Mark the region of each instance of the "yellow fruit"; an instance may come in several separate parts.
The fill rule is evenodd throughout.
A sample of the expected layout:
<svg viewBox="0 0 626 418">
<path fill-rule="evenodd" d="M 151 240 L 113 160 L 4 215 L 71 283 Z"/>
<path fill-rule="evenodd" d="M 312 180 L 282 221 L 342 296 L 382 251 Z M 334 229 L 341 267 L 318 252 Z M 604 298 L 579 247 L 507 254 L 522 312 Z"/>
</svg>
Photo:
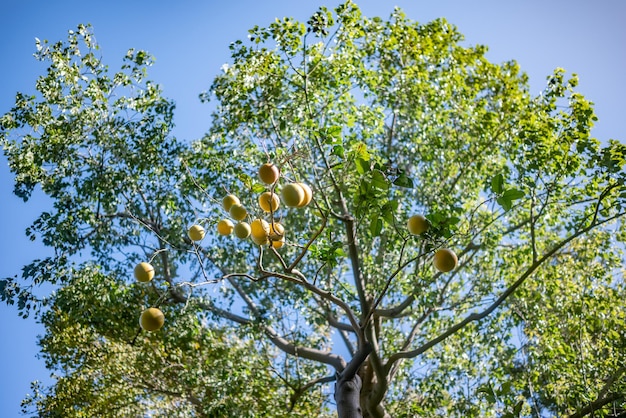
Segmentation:
<svg viewBox="0 0 626 418">
<path fill-rule="evenodd" d="M 217 226 L 217 230 L 219 234 L 224 235 L 224 236 L 229 235 L 233 232 L 234 228 L 234 224 L 228 219 L 223 219 L 218 222 Z"/>
<path fill-rule="evenodd" d="M 235 235 L 240 239 L 244 239 L 250 236 L 251 230 L 251 228 L 249 224 L 245 222 L 240 222 L 235 225 L 234 230 Z"/>
<path fill-rule="evenodd" d="M 138 263 L 134 269 L 134 275 L 137 280 L 141 282 L 148 282 L 152 280 L 155 274 L 154 269 L 152 265 L 146 262 Z"/>
<path fill-rule="evenodd" d="M 303 188 L 297 183 L 290 183 L 283 186 L 281 193 L 282 200 L 286 206 L 291 207 L 297 207 L 303 203 L 305 199 L 305 192 Z"/>
<path fill-rule="evenodd" d="M 194 225 L 189 228 L 188 233 L 189 238 L 194 241 L 199 241 L 203 239 L 205 235 L 205 231 L 203 227 L 199 225 Z"/>
<path fill-rule="evenodd" d="M 272 240 L 272 244 L 271 244 L 273 248 L 277 249 L 281 248 L 284 244 L 285 243 L 285 239 L 284 237 L 278 240 Z"/>
<path fill-rule="evenodd" d="M 243 220 L 247 215 L 247 211 L 243 205 L 239 204 L 233 204 L 230 208 L 229 212 L 231 217 L 236 220 L 239 221 Z"/>
<path fill-rule="evenodd" d="M 306 206 L 311 202 L 312 198 L 312 192 L 311 188 L 307 185 L 303 183 L 295 183 L 298 184 L 303 190 L 305 195 L 304 199 L 297 207 L 301 208 Z"/>
<path fill-rule="evenodd" d="M 267 163 L 262 165 L 259 169 L 258 175 L 262 182 L 266 184 L 274 184 L 278 179 L 280 175 L 279 169 L 272 163 Z"/>
<path fill-rule="evenodd" d="M 140 317 L 140 321 L 139 321 L 141 328 L 147 331 L 155 331 L 161 328 L 164 324 L 165 317 L 162 311 L 157 308 L 152 307 L 143 311 Z"/>
<path fill-rule="evenodd" d="M 429 222 L 424 216 L 420 215 L 413 215 L 408 219 L 407 224 L 407 228 L 411 234 L 419 235 L 425 232 L 429 229 Z"/>
<path fill-rule="evenodd" d="M 263 211 L 268 212 L 275 212 L 278 208 L 280 204 L 280 200 L 277 194 L 272 192 L 264 192 L 259 196 L 258 201 L 260 206 Z"/>
<path fill-rule="evenodd" d="M 268 238 L 266 237 L 256 237 L 252 235 L 251 238 L 254 243 L 261 246 L 263 245 L 267 245 L 269 242 Z"/>
<path fill-rule="evenodd" d="M 235 204 L 240 204 L 240 201 L 238 197 L 232 194 L 229 194 L 223 198 L 222 203 L 223 207 L 226 211 L 230 211 L 230 208 Z"/>
<path fill-rule="evenodd" d="M 251 230 L 251 235 L 253 239 L 255 238 L 258 240 L 268 239 L 270 228 L 268 222 L 262 219 L 256 219 L 250 224 Z"/>
<path fill-rule="evenodd" d="M 439 249 L 434 256 L 433 263 L 436 269 L 443 273 L 448 272 L 456 268 L 458 261 L 457 255 L 453 251 L 449 249 Z"/>
<path fill-rule="evenodd" d="M 270 239 L 277 241 L 284 237 L 284 228 L 281 224 L 277 222 L 273 222 L 270 226 L 268 235 Z"/>
</svg>

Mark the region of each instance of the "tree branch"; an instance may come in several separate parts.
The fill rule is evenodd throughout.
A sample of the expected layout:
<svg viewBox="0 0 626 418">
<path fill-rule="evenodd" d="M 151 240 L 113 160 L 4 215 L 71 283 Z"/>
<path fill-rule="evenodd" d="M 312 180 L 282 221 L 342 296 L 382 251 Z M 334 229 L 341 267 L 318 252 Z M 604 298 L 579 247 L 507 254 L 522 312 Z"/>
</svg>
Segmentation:
<svg viewBox="0 0 626 418">
<path fill-rule="evenodd" d="M 378 309 L 375 311 L 376 315 L 383 317 L 392 318 L 396 318 L 415 301 L 415 292 L 405 298 L 406 299 L 394 307 L 383 309 Z M 480 246 L 471 242 L 459 254 L 460 259 L 468 252 L 473 250 L 477 250 Z M 436 280 L 442 273 L 438 272 L 432 277 Z M 407 264 L 420 257 L 420 255 L 410 260 L 405 264 Z M 395 274 L 401 270 L 406 265 L 402 265 Z"/>
<path fill-rule="evenodd" d="M 261 265 L 262 278 L 274 277 L 290 281 L 301 285 L 306 289 L 332 303 L 342 309 L 348 318 L 353 330 L 356 334 L 359 345 L 363 342 L 364 338 L 362 330 L 358 323 L 357 319 L 349 305 L 341 299 L 333 295 L 329 292 L 321 289 L 305 279 L 304 275 L 300 272 L 294 269 L 291 272 L 299 277 L 299 280 L 285 274 L 263 270 Z"/>
<path fill-rule="evenodd" d="M 568 416 L 568 418 L 581 418 L 594 412 L 600 409 L 609 403 L 621 400 L 626 399 L 626 395 L 619 393 L 614 393 L 601 398 L 597 399 L 575 413 Z"/>
<path fill-rule="evenodd" d="M 291 343 L 277 333 L 271 326 L 262 324 L 261 327 L 272 343 L 284 352 L 288 354 L 330 365 L 338 371 L 344 370 L 346 366 L 346 362 L 341 356 L 328 352 L 306 347 L 300 347 Z M 240 285 L 232 278 L 228 278 L 229 283 L 232 285 L 256 318 L 261 319 L 262 315 L 255 303 Z"/>
<path fill-rule="evenodd" d="M 580 236 L 603 224 L 618 218 L 625 214 L 621 213 L 598 222 L 593 223 L 587 227 L 579 230 L 568 237 L 556 245 L 535 262 L 508 288 L 504 291 L 500 297 L 487 308 L 481 312 L 468 315 L 465 319 L 447 329 L 446 331 L 414 350 L 408 351 L 401 351 L 391 355 L 386 365 L 386 369 L 389 370 L 395 362 L 403 358 L 413 358 L 418 356 L 441 342 L 457 332 L 473 321 L 477 321 L 481 320 L 492 313 L 496 309 L 530 276 L 548 259 L 569 243 Z M 599 205 L 601 200 L 598 200 L 598 207 Z"/>
</svg>

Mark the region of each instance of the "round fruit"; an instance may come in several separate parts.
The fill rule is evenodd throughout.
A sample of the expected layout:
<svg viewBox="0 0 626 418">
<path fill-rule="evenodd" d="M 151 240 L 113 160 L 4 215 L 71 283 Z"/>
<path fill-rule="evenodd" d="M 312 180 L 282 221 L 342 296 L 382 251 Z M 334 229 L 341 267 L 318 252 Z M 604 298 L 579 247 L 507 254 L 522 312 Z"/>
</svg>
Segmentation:
<svg viewBox="0 0 626 418">
<path fill-rule="evenodd" d="M 291 207 L 297 207 L 303 203 L 305 199 L 305 192 L 303 188 L 297 183 L 290 183 L 285 185 L 282 189 L 281 194 L 282 200 L 286 206 Z"/>
<path fill-rule="evenodd" d="M 194 225 L 189 228 L 188 233 L 189 238 L 194 241 L 199 241 L 203 239 L 205 235 L 205 231 L 203 227 L 199 225 Z"/>
<path fill-rule="evenodd" d="M 235 204 L 240 204 L 240 199 L 236 196 L 232 194 L 228 194 L 230 195 L 225 196 L 222 201 L 223 208 L 227 211 L 229 211 L 231 207 Z"/>
<path fill-rule="evenodd" d="M 155 331 L 161 328 L 164 324 L 165 317 L 162 311 L 157 308 L 152 307 L 143 311 L 140 317 L 140 321 L 139 321 L 141 328 L 147 331 Z"/>
<path fill-rule="evenodd" d="M 284 244 L 285 243 L 285 239 L 284 237 L 277 240 L 272 240 L 272 242 L 271 244 L 273 248 L 277 249 L 281 248 Z"/>
<path fill-rule="evenodd" d="M 453 251 L 449 249 L 439 249 L 434 256 L 433 263 L 436 269 L 443 273 L 448 272 L 456 268 L 458 261 L 457 255 Z"/>
<path fill-rule="evenodd" d="M 219 234 L 224 235 L 224 236 L 229 235 L 233 232 L 234 228 L 234 224 L 228 219 L 223 219 L 218 222 L 217 226 L 217 230 Z"/>
<path fill-rule="evenodd" d="M 251 230 L 251 229 L 250 225 L 246 222 L 240 222 L 235 225 L 234 230 L 235 235 L 240 239 L 244 239 L 250 236 Z"/>
<path fill-rule="evenodd" d="M 253 239 L 261 240 L 265 240 L 268 238 L 270 229 L 268 222 L 262 219 L 256 219 L 250 224 L 251 230 L 251 235 Z"/>
<path fill-rule="evenodd" d="M 275 212 L 278 208 L 280 204 L 280 200 L 277 194 L 272 192 L 264 192 L 259 196 L 258 201 L 260 206 L 263 211 L 268 212 Z"/>
<path fill-rule="evenodd" d="M 312 192 L 311 188 L 307 185 L 303 183 L 295 183 L 298 185 L 303 189 L 305 195 L 304 200 L 296 207 L 304 207 L 306 206 L 311 202 L 312 198 Z"/>
<path fill-rule="evenodd" d="M 236 220 L 239 221 L 243 220 L 247 215 L 247 211 L 243 205 L 239 204 L 233 204 L 230 208 L 229 212 L 231 217 Z"/>
<path fill-rule="evenodd" d="M 259 179 L 266 184 L 274 184 L 278 179 L 280 175 L 279 169 L 272 163 L 264 163 L 259 169 Z"/>
<path fill-rule="evenodd" d="M 251 238 L 254 243 L 261 246 L 263 245 L 267 245 L 269 242 L 268 238 L 266 237 L 256 237 L 252 235 Z"/>
<path fill-rule="evenodd" d="M 407 228 L 411 234 L 419 235 L 425 232 L 429 229 L 429 222 L 424 216 L 420 215 L 413 215 L 408 219 L 407 224 Z"/>
<path fill-rule="evenodd" d="M 273 222 L 270 226 L 269 231 L 269 238 L 276 241 L 282 239 L 280 238 L 284 238 L 284 228 L 281 224 L 277 222 Z"/>
<path fill-rule="evenodd" d="M 152 265 L 146 262 L 138 263 L 134 269 L 134 275 L 137 280 L 141 282 L 148 282 L 152 280 L 155 274 L 154 269 Z"/>
</svg>

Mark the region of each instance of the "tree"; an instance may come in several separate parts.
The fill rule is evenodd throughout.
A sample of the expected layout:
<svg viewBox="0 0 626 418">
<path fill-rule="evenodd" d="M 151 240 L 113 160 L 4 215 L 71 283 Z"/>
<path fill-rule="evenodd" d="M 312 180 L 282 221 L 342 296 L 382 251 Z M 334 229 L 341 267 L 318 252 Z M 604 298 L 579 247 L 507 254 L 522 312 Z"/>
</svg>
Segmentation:
<svg viewBox="0 0 626 418">
<path fill-rule="evenodd" d="M 50 367 L 61 372 L 55 385 L 26 400 L 26 407 L 43 416 L 88 416 L 117 408 L 128 416 L 156 411 L 166 416 L 330 416 L 334 397 L 338 417 L 611 415 L 626 408 L 626 346 L 623 257 L 626 145 L 614 140 L 601 143 L 589 133 L 595 120 L 592 104 L 576 91 L 576 78 L 557 68 L 540 96 L 529 95 L 526 77 L 515 62 L 489 63 L 483 46 L 465 47 L 456 28 L 442 19 L 424 24 L 409 21 L 399 9 L 387 20 L 365 18 L 350 0 L 332 12 L 322 8 L 305 24 L 287 18 L 249 31 L 249 41 L 232 43 L 232 61 L 200 98 L 216 102 L 210 130 L 201 140 L 182 142 L 171 136 L 173 106 L 144 75 L 152 59 L 143 51 L 130 51 L 121 70 L 111 76 L 99 57 L 88 27 L 81 26 L 65 43 L 39 43 L 37 57 L 50 62 L 48 73 L 37 81 L 38 96 L 17 95 L 15 108 L 2 117 L 2 144 L 16 178 L 15 193 L 26 200 L 38 186 L 55 204 L 37 219 L 27 233 L 55 249 L 55 257 L 35 261 L 18 276 L 0 281 L 1 296 L 25 315 L 33 310 L 48 328 L 40 343 Z M 284 224 L 285 244 L 275 249 L 273 236 L 260 245 L 216 232 L 217 222 L 230 216 L 220 202 L 227 193 L 238 197 L 250 222 L 259 218 Z M 279 195 L 291 182 L 310 185 L 314 197 L 307 206 L 290 208 L 262 211 L 256 199 L 264 191 Z M 141 306 L 159 306 L 165 313 L 165 328 L 150 334 L 137 328 Z M 450 272 L 434 269 L 432 260 L 440 249 L 452 249 L 459 261 Z M 131 271 L 138 262 L 151 262 L 157 274 L 150 283 L 135 283 Z M 271 162 L 281 170 L 278 182 L 267 185 L 256 176 L 260 165 Z M 411 234 L 406 220 L 416 214 L 425 215 L 427 231 Z M 49 298 L 38 299 L 32 288 L 50 282 L 59 290 Z M 208 231 L 201 241 L 191 241 L 185 231 L 194 223 Z"/>
</svg>

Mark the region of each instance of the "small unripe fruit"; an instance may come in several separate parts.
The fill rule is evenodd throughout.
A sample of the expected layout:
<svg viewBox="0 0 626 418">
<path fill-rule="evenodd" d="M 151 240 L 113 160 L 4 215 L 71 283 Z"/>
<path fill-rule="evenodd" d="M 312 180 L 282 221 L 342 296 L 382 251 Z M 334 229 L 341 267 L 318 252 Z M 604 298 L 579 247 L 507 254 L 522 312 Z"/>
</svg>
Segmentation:
<svg viewBox="0 0 626 418">
<path fill-rule="evenodd" d="M 234 228 L 234 232 L 237 237 L 241 239 L 245 239 L 249 236 L 251 232 L 251 228 L 249 224 L 245 222 L 240 222 L 236 224 Z"/>
<path fill-rule="evenodd" d="M 232 194 L 229 194 L 223 198 L 222 203 L 223 207 L 226 211 L 230 211 L 230 208 L 235 204 L 240 204 L 240 201 L 238 197 Z"/>
<path fill-rule="evenodd" d="M 439 249 L 434 256 L 433 263 L 436 269 L 443 273 L 448 272 L 456 268 L 458 261 L 457 255 L 453 251 L 449 249 Z"/>
<path fill-rule="evenodd" d="M 229 213 L 232 218 L 238 221 L 244 220 L 247 215 L 247 211 L 243 205 L 239 204 L 233 204 L 230 208 Z"/>
<path fill-rule="evenodd" d="M 260 206 L 263 211 L 268 212 L 275 212 L 278 208 L 280 204 L 280 200 L 277 194 L 272 192 L 264 192 L 259 196 L 258 201 Z"/>
<path fill-rule="evenodd" d="M 204 238 L 205 234 L 205 231 L 203 227 L 199 225 L 192 225 L 188 230 L 188 234 L 189 238 L 193 241 L 200 241 Z"/>
<path fill-rule="evenodd" d="M 165 317 L 162 311 L 157 308 L 152 307 L 143 311 L 140 317 L 140 321 L 139 321 L 141 328 L 147 331 L 155 331 L 161 328 L 164 324 Z"/>
<path fill-rule="evenodd" d="M 313 194 L 311 188 L 307 185 L 303 183 L 295 183 L 297 184 L 302 188 L 305 196 L 303 200 L 297 207 L 301 208 L 306 206 L 311 202 Z"/>
<path fill-rule="evenodd" d="M 303 203 L 305 199 L 305 193 L 303 188 L 299 184 L 295 183 L 290 183 L 282 187 L 281 194 L 282 200 L 286 206 L 291 207 L 297 207 Z"/>
<path fill-rule="evenodd" d="M 234 228 L 234 224 L 228 219 L 223 219 L 218 222 L 217 226 L 217 230 L 219 234 L 224 235 L 224 236 L 229 235 L 233 232 Z"/>
<path fill-rule="evenodd" d="M 152 280 L 155 274 L 153 266 L 149 263 L 145 262 L 140 262 L 142 263 L 137 264 L 134 270 L 134 275 L 136 279 L 140 282 L 148 282 Z"/>
<path fill-rule="evenodd" d="M 264 163 L 259 169 L 259 177 L 263 183 L 271 185 L 275 183 L 278 179 L 280 175 L 279 169 L 274 164 L 270 163 Z"/>
<path fill-rule="evenodd" d="M 420 215 L 413 215 L 408 219 L 407 224 L 407 228 L 411 234 L 418 235 L 422 234 L 428 230 L 430 226 L 428 220 L 424 216 Z"/>
</svg>

